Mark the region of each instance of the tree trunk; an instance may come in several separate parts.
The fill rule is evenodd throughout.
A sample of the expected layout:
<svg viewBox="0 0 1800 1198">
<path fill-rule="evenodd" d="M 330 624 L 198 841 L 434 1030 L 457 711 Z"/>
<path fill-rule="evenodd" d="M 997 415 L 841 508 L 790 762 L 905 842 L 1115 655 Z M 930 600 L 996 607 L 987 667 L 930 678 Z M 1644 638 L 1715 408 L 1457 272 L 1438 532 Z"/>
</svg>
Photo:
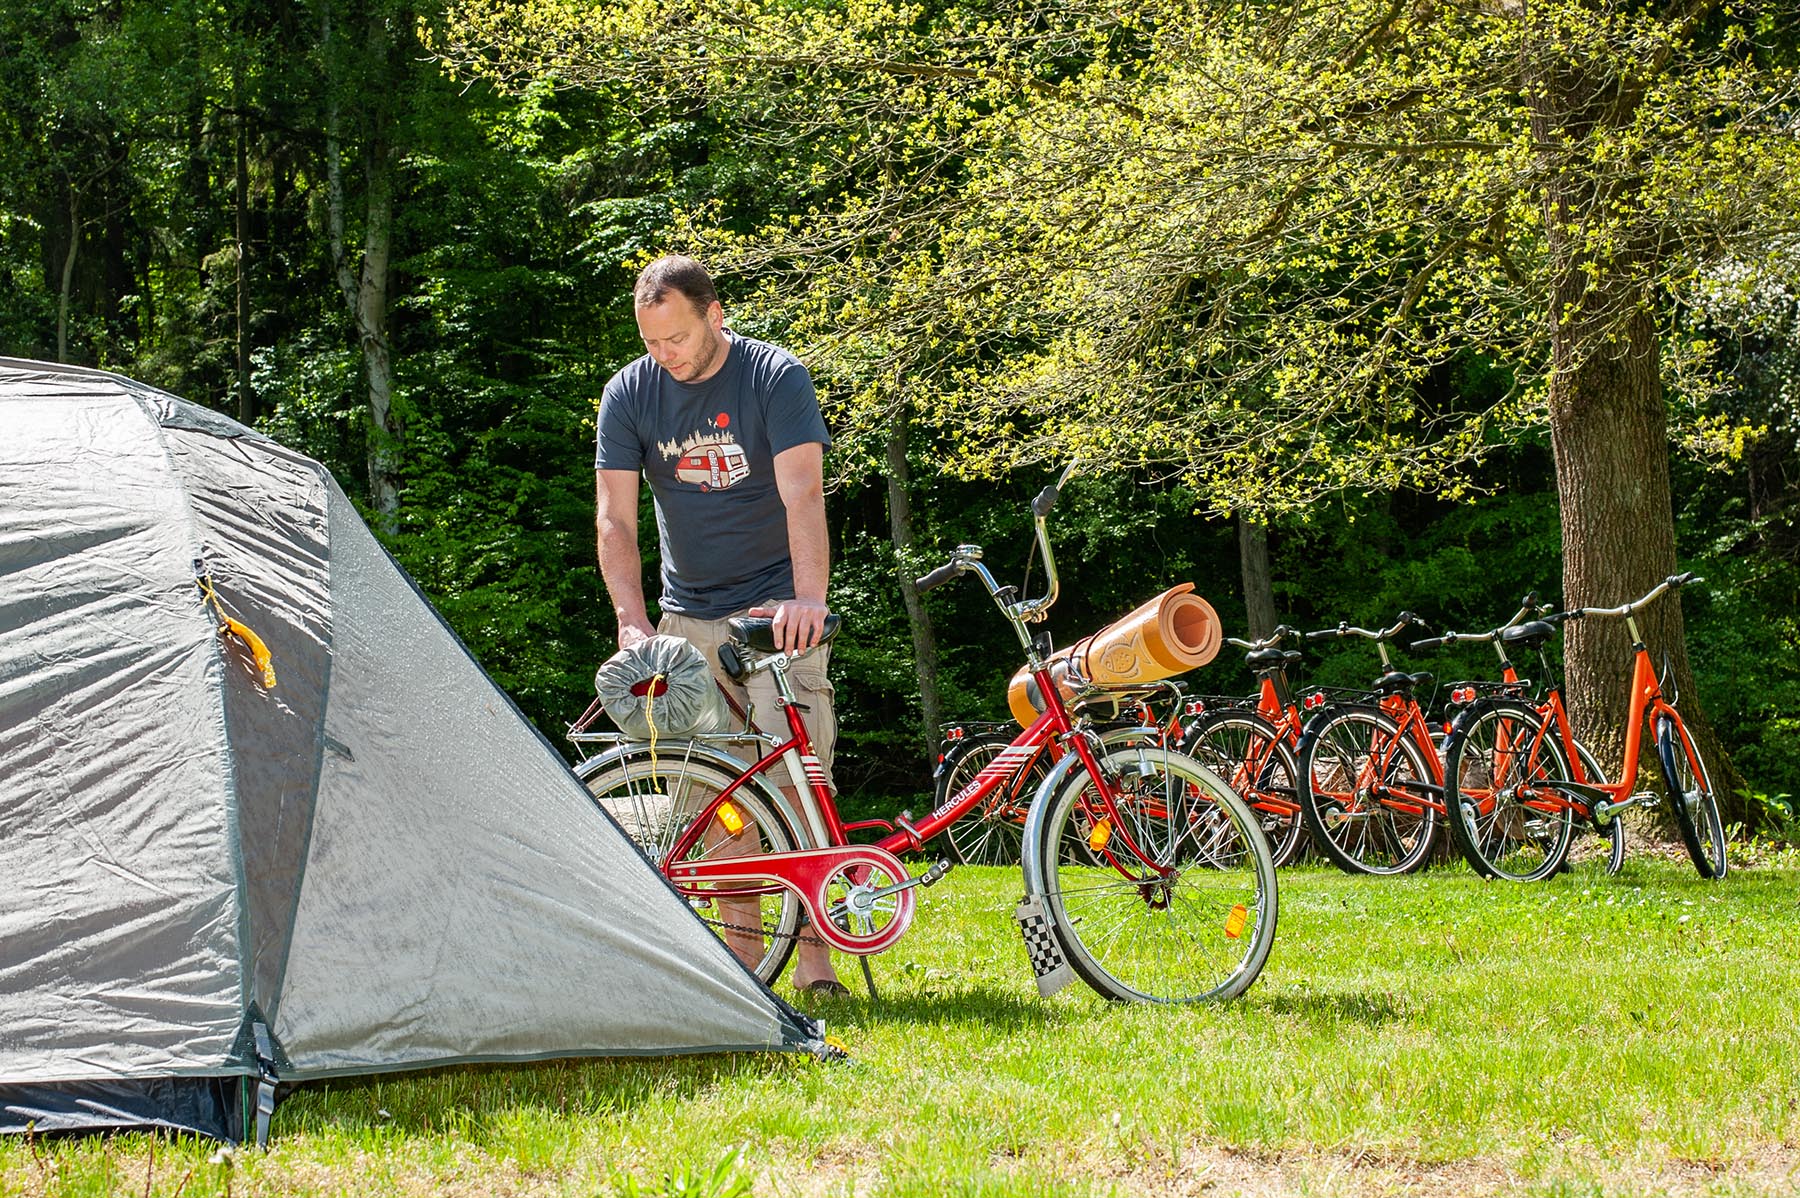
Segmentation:
<svg viewBox="0 0 1800 1198">
<path fill-rule="evenodd" d="M 1603 255 L 1591 251 L 1586 225 L 1631 208 L 1636 181 L 1571 155 L 1562 160 L 1583 168 L 1550 170 L 1543 198 L 1548 249 L 1555 268 L 1550 314 L 1551 358 L 1548 405 L 1561 514 L 1565 606 L 1615 607 L 1640 597 L 1677 570 L 1665 400 L 1657 325 L 1633 269 L 1657 248 L 1623 238 Z M 1622 758 L 1633 652 L 1623 619 L 1592 619 L 1566 624 L 1566 695 L 1577 731 L 1613 778 Z M 1534 99 L 1533 133 L 1540 146 L 1577 147 L 1600 124 L 1628 124 L 1635 106 L 1614 80 L 1550 57 L 1530 80 Z M 1638 626 L 1660 667 L 1663 660 L 1728 818 L 1741 814 L 1736 793 L 1743 786 L 1699 704 L 1687 655 L 1679 599 L 1669 594 L 1638 615 Z M 1648 746 L 1640 768 L 1640 789 L 1658 790 L 1661 781 Z"/>
<path fill-rule="evenodd" d="M 891 530 L 899 567 L 899 582 L 913 641 L 920 685 L 923 744 L 927 753 L 934 753 L 943 719 L 938 683 L 938 660 L 932 623 L 915 584 L 914 537 L 909 493 L 910 471 L 907 456 L 908 411 L 904 408 L 894 417 L 886 443 L 888 493 Z"/>
<path fill-rule="evenodd" d="M 69 218 L 69 244 L 61 275 L 57 324 L 57 360 L 61 363 L 68 363 L 68 325 L 75 268 L 82 232 L 82 223 L 80 215 L 80 193 L 71 180 L 68 192 Z"/>
<path fill-rule="evenodd" d="M 1237 515 L 1241 571 L 1245 599 L 1249 639 L 1259 640 L 1272 634 L 1277 622 L 1268 549 L 1268 527 L 1241 511 Z"/>
<path fill-rule="evenodd" d="M 235 153 L 236 313 L 236 359 L 238 420 L 248 426 L 256 417 L 255 400 L 250 384 L 248 256 L 248 181 L 246 117 L 243 110 L 241 61 L 234 61 L 232 86 L 234 104 L 236 108 Z"/>
<path fill-rule="evenodd" d="M 393 407 L 394 387 L 388 331 L 388 272 L 392 238 L 394 154 L 379 101 L 371 119 L 372 130 L 363 149 L 367 197 L 361 268 L 352 263 L 346 246 L 345 225 L 346 200 L 342 172 L 341 116 L 336 79 L 328 77 L 326 85 L 326 162 L 329 236 L 336 279 L 357 332 L 367 384 L 370 422 L 368 454 L 369 492 L 378 530 L 390 536 L 397 532 L 398 492 L 395 446 L 399 430 Z M 378 12 L 371 17 L 366 50 L 372 63 L 384 68 L 390 59 L 390 41 L 384 17 Z M 327 64 L 334 62 L 330 6 L 324 6 L 322 40 Z"/>
</svg>

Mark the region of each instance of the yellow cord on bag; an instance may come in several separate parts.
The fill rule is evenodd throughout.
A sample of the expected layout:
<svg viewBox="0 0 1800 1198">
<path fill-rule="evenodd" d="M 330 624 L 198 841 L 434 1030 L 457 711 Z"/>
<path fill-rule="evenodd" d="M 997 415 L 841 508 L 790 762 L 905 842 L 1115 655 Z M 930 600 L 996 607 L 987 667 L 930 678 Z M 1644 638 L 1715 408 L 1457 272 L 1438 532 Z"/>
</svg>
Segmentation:
<svg viewBox="0 0 1800 1198">
<path fill-rule="evenodd" d="M 271 655 L 262 639 L 246 625 L 227 614 L 208 574 L 199 572 L 195 580 L 205 600 L 214 610 L 220 622 L 218 631 L 221 636 L 236 636 L 249 650 L 260 673 L 263 686 L 271 690 L 278 684 Z"/>
<path fill-rule="evenodd" d="M 658 682 L 664 681 L 664 674 L 658 673 L 651 676 L 646 689 L 645 720 L 649 730 L 649 752 L 653 778 L 660 778 L 657 761 L 656 750 L 658 732 L 654 716 L 654 702 Z"/>
</svg>

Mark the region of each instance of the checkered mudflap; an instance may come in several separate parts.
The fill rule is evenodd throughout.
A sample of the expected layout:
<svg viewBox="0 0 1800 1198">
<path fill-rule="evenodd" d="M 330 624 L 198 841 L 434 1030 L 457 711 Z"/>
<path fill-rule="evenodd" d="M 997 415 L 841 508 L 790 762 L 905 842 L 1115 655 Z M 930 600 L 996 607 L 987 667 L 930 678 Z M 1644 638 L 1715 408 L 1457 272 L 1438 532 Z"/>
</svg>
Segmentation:
<svg viewBox="0 0 1800 1198">
<path fill-rule="evenodd" d="M 1014 911 L 1041 996 L 1048 997 L 1072 982 L 1074 977 L 1053 927 L 1044 910 L 1041 896 L 1027 896 Z"/>
</svg>

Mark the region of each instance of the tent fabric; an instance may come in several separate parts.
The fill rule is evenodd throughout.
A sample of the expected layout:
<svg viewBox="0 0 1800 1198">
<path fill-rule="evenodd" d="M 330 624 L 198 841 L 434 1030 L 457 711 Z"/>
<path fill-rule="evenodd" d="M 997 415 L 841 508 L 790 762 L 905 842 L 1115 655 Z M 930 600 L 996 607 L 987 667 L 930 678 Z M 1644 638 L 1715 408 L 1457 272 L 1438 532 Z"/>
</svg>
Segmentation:
<svg viewBox="0 0 1800 1198">
<path fill-rule="evenodd" d="M 112 1126 L 134 1110 L 149 1125 L 227 1127 L 204 1112 L 207 1080 L 257 1076 L 252 1024 L 265 1016 L 281 1081 L 495 1059 L 820 1047 L 820 1029 L 748 974 L 647 862 L 477 664 L 374 538 L 323 467 L 218 414 L 105 372 L 0 359 L 0 761 L 0 1087 L 0 1131 L 37 1121 Z M 267 689 L 243 645 L 220 634 L 197 577 L 268 646 L 278 682 Z"/>
</svg>

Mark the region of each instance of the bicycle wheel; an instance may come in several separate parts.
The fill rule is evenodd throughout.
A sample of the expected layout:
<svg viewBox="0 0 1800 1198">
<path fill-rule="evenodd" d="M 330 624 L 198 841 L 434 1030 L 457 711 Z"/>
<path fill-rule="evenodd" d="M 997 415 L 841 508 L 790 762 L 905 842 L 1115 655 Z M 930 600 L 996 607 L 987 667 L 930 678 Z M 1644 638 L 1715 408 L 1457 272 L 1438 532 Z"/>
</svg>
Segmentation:
<svg viewBox="0 0 1800 1198">
<path fill-rule="evenodd" d="M 655 867 L 666 873 L 672 848 L 718 793 L 728 787 L 735 775 L 721 765 L 694 758 L 681 742 L 652 754 L 647 747 L 635 747 L 583 763 L 575 770 L 599 803 L 643 850 Z M 760 979 L 770 984 L 779 976 L 793 950 L 804 907 L 795 894 L 778 885 L 720 884 L 716 890 L 703 886 L 678 886 L 692 908 Z M 804 846 L 773 797 L 745 786 L 730 797 L 731 811 L 714 817 L 709 828 L 683 857 L 687 861 L 790 850 Z"/>
<path fill-rule="evenodd" d="M 1248 711 L 1217 711 L 1195 722 L 1181 748 L 1223 779 L 1255 812 L 1268 842 L 1277 868 L 1288 864 L 1298 853 L 1303 834 L 1295 783 L 1299 771 L 1293 751 L 1267 719 Z"/>
<path fill-rule="evenodd" d="M 1388 715 L 1373 707 L 1339 706 L 1314 717 L 1303 735 L 1297 763 L 1302 814 L 1319 850 L 1344 872 L 1377 875 L 1403 874 L 1419 869 L 1430 853 L 1436 833 L 1437 812 L 1424 797 L 1437 790 L 1431 768 L 1418 748 Z"/>
<path fill-rule="evenodd" d="M 1024 819 L 1034 794 L 1049 770 L 1046 755 L 1041 751 L 1035 753 L 1011 777 L 1001 782 L 981 804 L 954 822 L 945 832 L 948 854 L 959 864 L 986 865 L 1018 865 L 1021 858 Z M 940 807 L 964 788 L 1012 742 L 1005 734 L 984 734 L 963 742 L 965 746 L 948 758 L 936 781 L 934 808 Z"/>
<path fill-rule="evenodd" d="M 1254 814 L 1222 781 L 1189 756 L 1148 743 L 1139 747 L 1106 749 L 1098 762 L 1114 796 L 1111 809 L 1098 799 L 1099 789 L 1084 767 L 1076 766 L 1051 798 L 1041 837 L 1029 850 L 1038 856 L 1047 913 L 1074 972 L 1104 997 L 1122 1001 L 1197 1002 L 1235 998 L 1254 982 L 1266 962 L 1275 934 L 1278 907 L 1275 866 Z M 1071 840 L 1087 846 L 1083 854 L 1062 851 Z"/>
<path fill-rule="evenodd" d="M 1579 839 L 1572 843 L 1570 853 L 1563 866 L 1564 873 L 1595 861 L 1601 862 L 1607 875 L 1616 875 L 1622 867 L 1627 841 L 1625 822 L 1622 815 L 1615 815 L 1596 831 L 1601 844 L 1592 851 L 1583 849 L 1584 841 Z M 1587 781 L 1591 784 L 1600 785 L 1606 783 L 1606 774 L 1589 749 L 1577 740 L 1575 746 L 1581 761 Z"/>
<path fill-rule="evenodd" d="M 1446 743 L 1444 762 L 1449 830 L 1459 850 L 1478 874 L 1515 881 L 1538 881 L 1556 873 L 1567 858 L 1574 829 L 1573 809 L 1567 796 L 1554 788 L 1555 781 L 1572 777 L 1566 754 L 1556 736 L 1545 729 L 1542 715 L 1523 703 L 1488 701 L 1465 711 Z"/>
<path fill-rule="evenodd" d="M 1723 822 L 1709 774 L 1685 725 L 1677 716 L 1671 715 L 1658 716 L 1656 732 L 1658 755 L 1672 803 L 1673 814 L 1683 841 L 1702 878 L 1719 879 L 1726 875 L 1728 868 Z"/>
</svg>

